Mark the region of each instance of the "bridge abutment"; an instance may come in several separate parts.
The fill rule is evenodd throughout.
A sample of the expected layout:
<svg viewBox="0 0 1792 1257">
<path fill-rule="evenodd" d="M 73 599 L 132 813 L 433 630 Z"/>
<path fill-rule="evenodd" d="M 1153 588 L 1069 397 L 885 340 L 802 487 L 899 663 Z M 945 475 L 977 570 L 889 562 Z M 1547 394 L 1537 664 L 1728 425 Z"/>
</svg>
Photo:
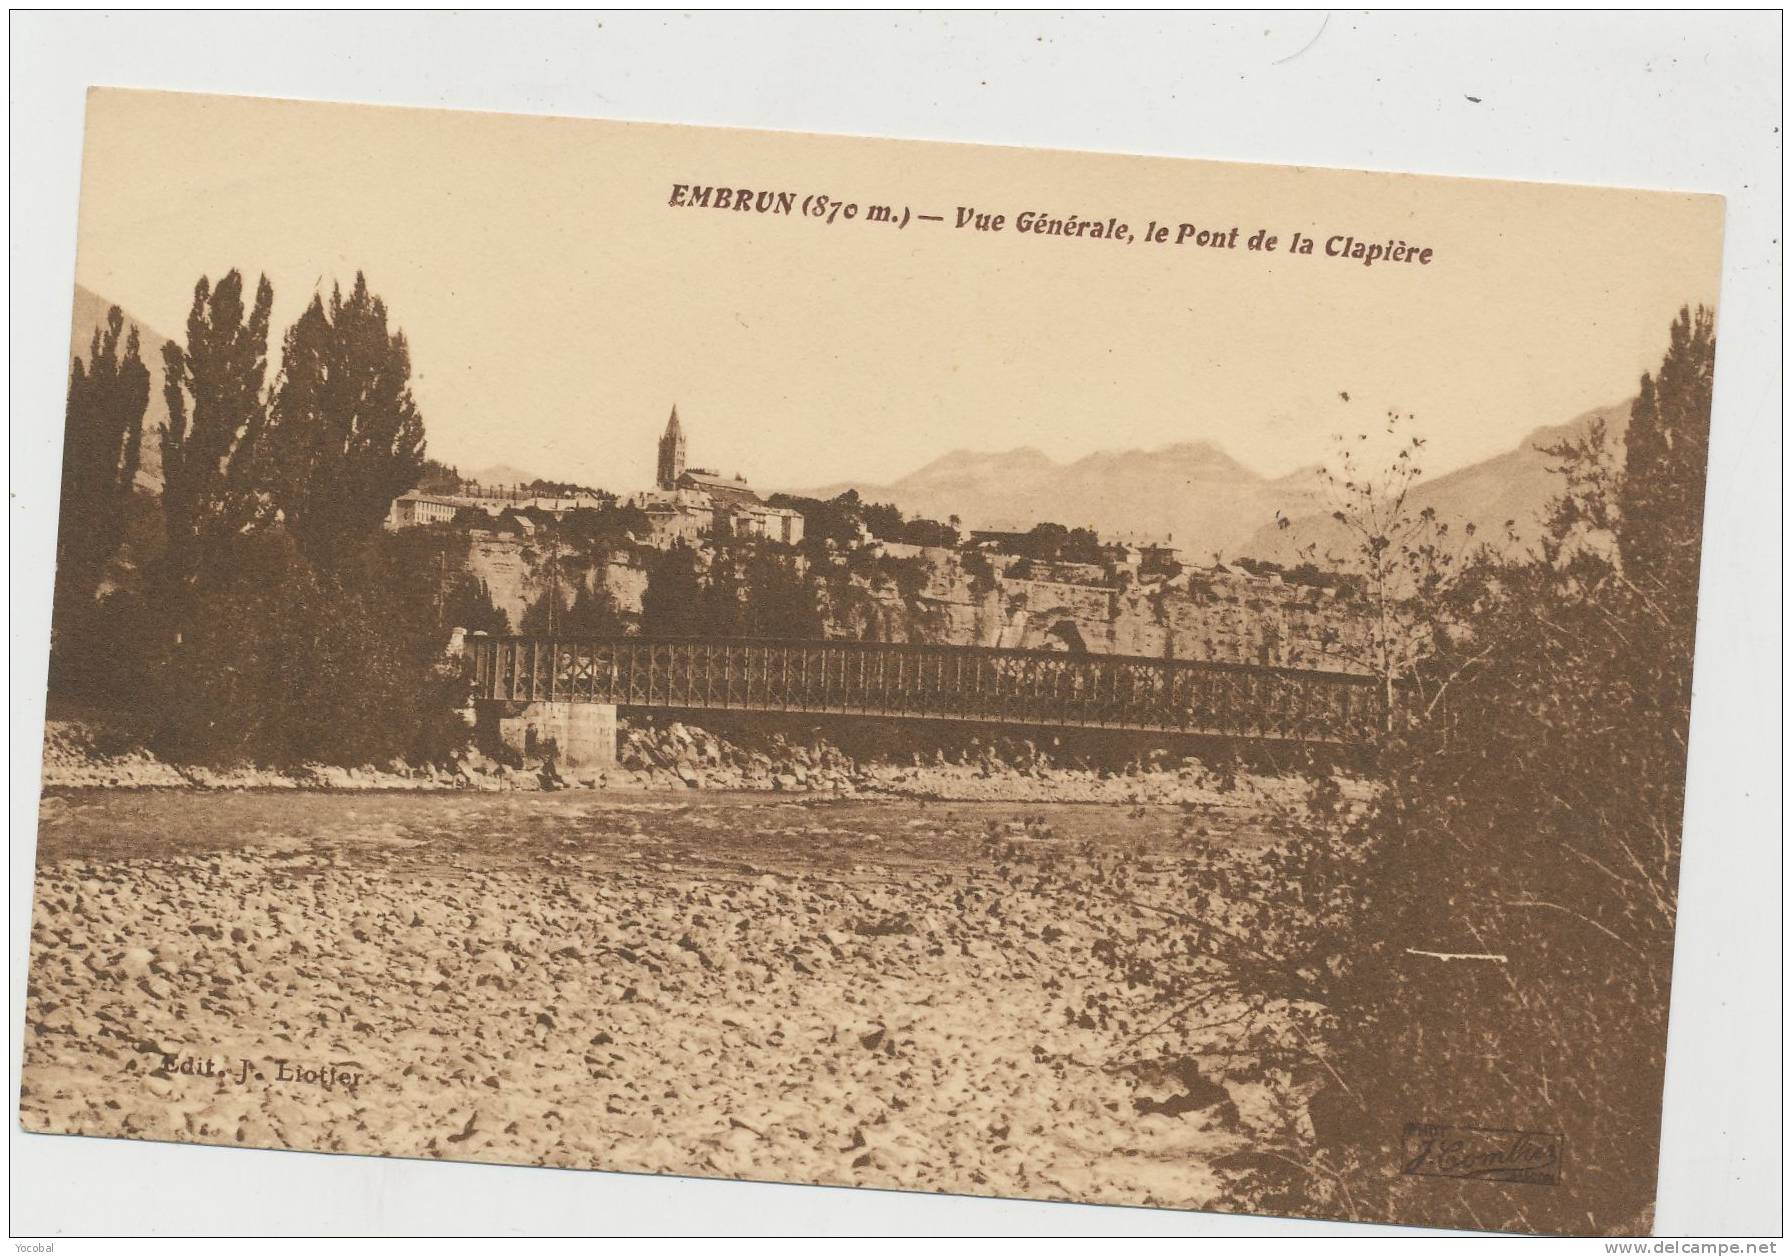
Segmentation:
<svg viewBox="0 0 1792 1257">
<path fill-rule="evenodd" d="M 617 761 L 617 706 L 610 704 L 588 702 L 483 700 L 476 703 L 476 738 L 489 751 L 501 747 L 527 759 L 540 759 L 552 751 L 560 773 L 569 776 L 613 767 Z"/>
</svg>

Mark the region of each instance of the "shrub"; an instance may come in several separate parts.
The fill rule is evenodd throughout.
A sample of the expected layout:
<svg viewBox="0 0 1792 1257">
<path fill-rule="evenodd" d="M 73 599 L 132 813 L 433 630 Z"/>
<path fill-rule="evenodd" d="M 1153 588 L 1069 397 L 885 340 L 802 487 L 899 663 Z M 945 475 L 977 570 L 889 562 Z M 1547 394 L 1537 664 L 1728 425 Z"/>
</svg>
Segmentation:
<svg viewBox="0 0 1792 1257">
<path fill-rule="evenodd" d="M 1678 320 L 1657 388 L 1646 377 L 1632 423 L 1657 430 L 1630 454 L 1622 476 L 1604 465 L 1603 433 L 1547 451 L 1562 462 L 1564 492 L 1538 556 L 1447 555 L 1435 520 L 1404 510 L 1410 455 L 1378 483 L 1348 466 L 1340 520 L 1361 539 L 1360 595 L 1384 627 L 1371 661 L 1398 698 L 1372 762 L 1373 802 L 1349 813 L 1334 786 L 1315 776 L 1302 807 L 1272 809 L 1262 847 L 1193 846 L 1168 885 L 1107 851 L 1066 857 L 998 847 L 999 869 L 1017 883 L 1136 905 L 1136 927 L 1116 930 L 1096 950 L 1112 981 L 1095 1006 L 1127 1035 L 1125 1051 L 1151 1043 L 1283 1075 L 1285 1095 L 1308 1094 L 1309 1130 L 1293 1122 L 1253 1158 L 1240 1191 L 1258 1209 L 1478 1228 L 1604 1233 L 1647 1232 L 1654 1194 L 1684 796 L 1704 439 L 1714 338 L 1704 313 Z M 1412 1121 L 1565 1135 L 1567 1168 L 1556 1187 L 1401 1175 L 1404 1125 Z M 1616 549 L 1591 541 L 1615 531 Z"/>
<path fill-rule="evenodd" d="M 459 710 L 466 700 L 465 678 L 441 653 L 446 637 L 429 604 L 419 605 L 404 586 L 371 580 L 353 584 L 317 573 L 282 532 L 239 536 L 192 599 L 192 617 L 152 670 L 160 721 L 157 748 L 177 761 L 218 765 L 249 762 L 276 767 L 315 761 L 353 765 L 403 759 L 419 763 L 443 760 L 467 741 Z"/>
</svg>

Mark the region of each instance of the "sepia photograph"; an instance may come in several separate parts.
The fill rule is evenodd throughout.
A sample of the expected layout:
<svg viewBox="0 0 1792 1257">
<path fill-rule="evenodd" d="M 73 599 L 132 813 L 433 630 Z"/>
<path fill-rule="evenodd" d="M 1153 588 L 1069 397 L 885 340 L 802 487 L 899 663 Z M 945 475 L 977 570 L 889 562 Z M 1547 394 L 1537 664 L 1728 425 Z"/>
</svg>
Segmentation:
<svg viewBox="0 0 1792 1257">
<path fill-rule="evenodd" d="M 99 88 L 86 101 L 18 1117 L 27 1133 L 835 1186 L 1503 1232 L 1648 1236 L 1656 1205 L 1726 210 L 1718 195 L 665 124 Z"/>
</svg>

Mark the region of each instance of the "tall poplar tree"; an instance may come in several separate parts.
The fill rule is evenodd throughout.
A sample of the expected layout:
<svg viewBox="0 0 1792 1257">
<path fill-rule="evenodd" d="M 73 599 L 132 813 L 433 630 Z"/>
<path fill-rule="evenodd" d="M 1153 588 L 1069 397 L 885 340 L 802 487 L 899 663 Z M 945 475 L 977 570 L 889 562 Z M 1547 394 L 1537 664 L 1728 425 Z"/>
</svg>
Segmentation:
<svg viewBox="0 0 1792 1257">
<path fill-rule="evenodd" d="M 96 598 L 107 562 L 116 554 L 124 536 L 126 510 L 140 463 L 143 422 L 150 390 L 149 370 L 141 359 L 138 329 L 133 325 L 126 336 L 121 309 L 113 305 L 104 327 L 95 329 L 87 362 L 76 356 L 71 364 L 66 408 L 56 580 L 58 614 L 81 615 Z"/>
<path fill-rule="evenodd" d="M 1689 616 L 1698 577 L 1716 343 L 1713 312 L 1702 305 L 1695 311 L 1684 306 L 1670 329 L 1670 344 L 1656 375 L 1644 374 L 1626 438 L 1625 471 L 1619 497 L 1618 544 L 1626 576 L 1641 587 L 1661 589 L 1675 595 Z"/>
<path fill-rule="evenodd" d="M 163 350 L 168 421 L 161 438 L 168 570 L 175 591 L 185 591 L 197 579 L 209 554 L 272 513 L 264 487 L 263 443 L 267 422 L 265 387 L 272 288 L 264 275 L 258 284 L 252 308 L 244 307 L 242 275 L 233 268 L 213 286 L 205 276 L 198 281 L 187 325 L 187 344 L 168 341 Z"/>
<path fill-rule="evenodd" d="M 337 570 L 363 540 L 379 530 L 394 498 L 417 484 L 426 464 L 424 427 L 410 388 L 411 365 L 403 331 L 389 331 L 386 304 L 369 291 L 364 275 L 359 272 L 347 299 L 336 285 L 327 304 L 317 295 L 285 335 L 281 376 L 272 402 L 271 433 L 274 496 L 304 556 L 325 570 Z"/>
</svg>

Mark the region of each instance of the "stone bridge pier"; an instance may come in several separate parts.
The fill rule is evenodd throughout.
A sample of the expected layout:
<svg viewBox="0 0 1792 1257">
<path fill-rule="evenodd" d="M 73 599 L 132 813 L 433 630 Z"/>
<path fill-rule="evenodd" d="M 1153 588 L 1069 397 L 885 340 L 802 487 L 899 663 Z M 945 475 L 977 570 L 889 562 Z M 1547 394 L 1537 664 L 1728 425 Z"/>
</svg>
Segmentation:
<svg viewBox="0 0 1792 1257">
<path fill-rule="evenodd" d="M 476 702 L 476 742 L 489 753 L 502 748 L 531 760 L 541 760 L 552 754 L 559 772 L 570 779 L 616 766 L 617 758 L 617 706 L 595 702 L 480 700 Z"/>
<path fill-rule="evenodd" d="M 575 778 L 614 767 L 617 761 L 617 709 L 614 703 L 499 699 L 481 697 L 474 700 L 475 743 L 487 753 L 507 751 L 528 760 L 544 760 L 551 754 L 561 775 Z M 486 638 L 482 632 L 469 636 L 463 628 L 454 628 L 445 654 L 456 659 Z"/>
</svg>

